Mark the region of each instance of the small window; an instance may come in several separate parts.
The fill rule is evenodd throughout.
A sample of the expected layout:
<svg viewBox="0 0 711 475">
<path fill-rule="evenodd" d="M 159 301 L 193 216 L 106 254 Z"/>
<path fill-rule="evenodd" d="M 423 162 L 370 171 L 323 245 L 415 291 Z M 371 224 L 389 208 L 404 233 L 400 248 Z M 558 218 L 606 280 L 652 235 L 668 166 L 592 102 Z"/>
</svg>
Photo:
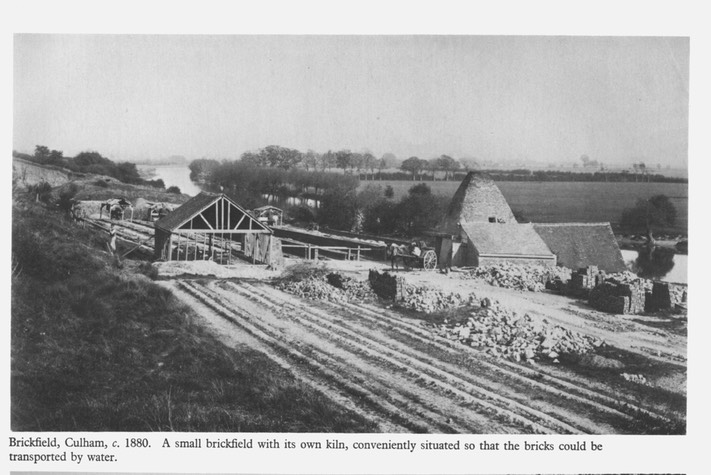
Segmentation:
<svg viewBox="0 0 711 475">
<path fill-rule="evenodd" d="M 490 223 L 495 223 L 497 222 L 495 217 L 490 217 L 488 218 L 489 222 Z"/>
</svg>

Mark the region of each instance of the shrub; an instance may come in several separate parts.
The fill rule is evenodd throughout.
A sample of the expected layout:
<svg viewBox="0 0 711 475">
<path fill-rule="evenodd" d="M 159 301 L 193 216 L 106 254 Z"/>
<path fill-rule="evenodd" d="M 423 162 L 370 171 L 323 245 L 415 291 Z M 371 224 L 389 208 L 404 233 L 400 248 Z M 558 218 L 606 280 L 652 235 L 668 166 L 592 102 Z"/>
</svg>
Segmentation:
<svg viewBox="0 0 711 475">
<path fill-rule="evenodd" d="M 169 193 L 176 194 L 181 194 L 181 190 L 176 186 L 171 186 L 165 190 Z"/>
</svg>

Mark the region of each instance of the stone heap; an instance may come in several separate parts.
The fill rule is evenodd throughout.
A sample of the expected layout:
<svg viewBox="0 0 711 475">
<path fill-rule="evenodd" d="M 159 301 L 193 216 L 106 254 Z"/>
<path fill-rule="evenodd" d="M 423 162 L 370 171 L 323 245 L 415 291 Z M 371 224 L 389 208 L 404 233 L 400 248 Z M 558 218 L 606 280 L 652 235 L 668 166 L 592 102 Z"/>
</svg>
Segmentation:
<svg viewBox="0 0 711 475">
<path fill-rule="evenodd" d="M 534 362 L 540 360 L 558 363 L 560 355 L 581 354 L 587 353 L 604 344 L 602 340 L 581 334 L 550 323 L 545 320 L 537 321 L 526 315 L 521 316 L 496 304 L 486 308 L 479 308 L 471 312 L 467 320 L 458 324 L 440 324 L 426 323 L 422 324 L 434 329 L 437 334 L 473 347 L 484 349 L 489 354 L 514 360 Z"/>
<path fill-rule="evenodd" d="M 282 281 L 277 284 L 278 289 L 291 293 L 299 297 L 314 300 L 323 300 L 338 303 L 344 303 L 356 300 L 369 300 L 375 297 L 368 283 L 349 278 L 336 273 L 332 273 L 325 276 L 311 276 L 302 280 L 290 281 Z"/>
<path fill-rule="evenodd" d="M 402 296 L 398 303 L 400 306 L 420 312 L 429 313 L 465 306 L 470 306 L 478 303 L 474 294 L 463 295 L 459 293 L 442 291 L 428 288 L 423 286 L 414 286 L 408 285 L 404 287 Z"/>
<path fill-rule="evenodd" d="M 563 279 L 567 280 L 569 270 L 557 267 L 553 268 L 539 265 L 520 265 L 512 263 L 503 262 L 491 265 L 480 266 L 462 274 L 460 278 L 471 279 L 481 279 L 493 286 L 511 289 L 530 291 L 543 291 L 546 287 L 546 283 L 556 279 Z"/>
</svg>

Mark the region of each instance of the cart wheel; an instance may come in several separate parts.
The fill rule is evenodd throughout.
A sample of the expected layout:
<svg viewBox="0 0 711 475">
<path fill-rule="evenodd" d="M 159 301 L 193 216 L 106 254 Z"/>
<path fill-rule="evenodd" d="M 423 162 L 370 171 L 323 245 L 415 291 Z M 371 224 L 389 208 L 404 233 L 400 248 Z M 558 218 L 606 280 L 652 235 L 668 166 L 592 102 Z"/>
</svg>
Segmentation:
<svg viewBox="0 0 711 475">
<path fill-rule="evenodd" d="M 435 251 L 429 250 L 424 253 L 423 259 L 423 268 L 426 270 L 432 270 L 436 269 L 437 265 L 437 257 Z"/>
</svg>

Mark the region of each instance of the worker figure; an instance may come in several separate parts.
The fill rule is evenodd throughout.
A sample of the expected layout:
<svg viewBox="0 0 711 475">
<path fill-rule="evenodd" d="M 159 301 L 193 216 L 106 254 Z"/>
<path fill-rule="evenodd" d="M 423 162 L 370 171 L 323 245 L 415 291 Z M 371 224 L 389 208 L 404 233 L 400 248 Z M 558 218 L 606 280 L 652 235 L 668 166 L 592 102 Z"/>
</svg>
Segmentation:
<svg viewBox="0 0 711 475">
<path fill-rule="evenodd" d="M 109 230 L 109 248 L 111 253 L 114 254 L 116 253 L 116 244 L 117 232 L 115 227 L 112 223 Z"/>
<path fill-rule="evenodd" d="M 410 252 L 413 256 L 420 257 L 421 253 L 421 249 L 420 248 L 416 242 L 412 242 L 410 246 Z"/>
</svg>

